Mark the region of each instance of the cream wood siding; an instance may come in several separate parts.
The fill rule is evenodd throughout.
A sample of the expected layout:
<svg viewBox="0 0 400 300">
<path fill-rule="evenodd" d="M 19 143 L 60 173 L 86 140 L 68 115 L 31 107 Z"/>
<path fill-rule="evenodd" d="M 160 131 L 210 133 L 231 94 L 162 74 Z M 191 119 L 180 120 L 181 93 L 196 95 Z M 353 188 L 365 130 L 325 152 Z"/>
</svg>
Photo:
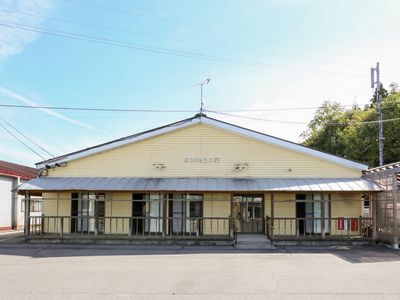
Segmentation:
<svg viewBox="0 0 400 300">
<path fill-rule="evenodd" d="M 332 202 L 331 203 L 331 218 L 352 218 L 351 220 L 347 220 L 344 224 L 344 230 L 339 230 L 338 223 L 336 219 L 331 221 L 331 233 L 337 235 L 358 235 L 360 228 L 360 222 L 359 218 L 362 214 L 363 204 L 361 200 L 361 194 L 357 193 L 336 193 L 331 195 Z M 351 231 L 347 232 L 348 227 Z"/>
<path fill-rule="evenodd" d="M 42 206 L 43 215 L 46 216 L 57 216 L 57 193 L 43 193 L 42 196 L 43 201 Z M 36 224 L 35 222 L 31 226 L 31 227 L 42 226 L 44 233 L 58 233 L 60 228 L 56 228 L 55 225 L 58 222 L 54 219 L 48 219 L 46 218 L 42 220 L 42 224 Z"/>
<path fill-rule="evenodd" d="M 71 214 L 71 193 L 59 193 L 58 196 L 58 215 L 61 216 L 70 216 Z M 64 221 L 63 227 L 64 233 L 70 233 L 71 225 L 69 217 L 68 219 L 64 219 L 63 223 Z"/>
<path fill-rule="evenodd" d="M 358 193 L 344 193 L 340 194 L 336 193 L 331 195 L 332 202 L 331 205 L 331 212 L 332 210 L 331 217 L 358 217 L 362 215 L 362 203 L 361 199 L 362 195 Z"/>
<path fill-rule="evenodd" d="M 264 217 L 271 217 L 271 194 L 264 194 Z"/>
<path fill-rule="evenodd" d="M 203 216 L 206 218 L 203 222 L 203 235 L 218 234 L 229 234 L 229 229 L 230 223 L 228 218 L 230 217 L 231 213 L 231 194 L 225 193 L 205 193 L 204 196 L 205 199 L 213 199 L 211 200 L 204 200 L 203 205 Z M 217 218 L 215 219 L 206 219 L 210 217 Z"/>
<path fill-rule="evenodd" d="M 274 218 L 296 218 L 296 194 L 292 193 L 278 193 L 274 195 Z M 274 219 L 274 235 L 296 235 L 296 225 L 295 221 L 279 220 Z"/>
<path fill-rule="evenodd" d="M 106 198 L 107 200 L 105 204 L 105 217 L 116 217 L 111 219 L 106 219 L 105 224 L 105 233 L 107 234 L 111 233 L 116 234 L 129 234 L 129 219 L 132 215 L 132 193 L 107 193 Z"/>
<path fill-rule="evenodd" d="M 356 170 L 280 147 L 219 129 L 203 124 L 198 124 L 189 127 L 142 141 L 117 148 L 83 158 L 68 162 L 67 167 L 58 167 L 54 170 L 49 170 L 49 176 L 79 176 L 110 177 L 278 177 L 282 178 L 319 177 L 339 177 L 343 178 L 360 177 L 360 172 Z M 219 158 L 219 163 L 185 163 L 185 158 L 193 157 Z M 248 170 L 240 172 L 234 170 L 233 166 L 238 163 L 248 164 Z M 154 169 L 153 164 L 164 164 L 167 168 L 160 170 Z"/>
</svg>

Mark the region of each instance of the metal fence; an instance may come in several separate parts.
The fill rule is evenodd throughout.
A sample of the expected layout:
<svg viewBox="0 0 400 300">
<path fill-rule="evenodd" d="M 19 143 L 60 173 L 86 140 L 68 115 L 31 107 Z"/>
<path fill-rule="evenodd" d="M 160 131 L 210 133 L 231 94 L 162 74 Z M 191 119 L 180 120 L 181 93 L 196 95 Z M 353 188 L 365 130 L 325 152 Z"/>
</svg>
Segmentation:
<svg viewBox="0 0 400 300">
<path fill-rule="evenodd" d="M 28 238 L 42 237 L 78 237 L 85 238 L 108 236 L 135 238 L 151 238 L 164 237 L 187 238 L 233 238 L 232 221 L 230 217 L 150 217 L 112 217 L 78 216 L 29 216 Z"/>
<path fill-rule="evenodd" d="M 382 187 L 383 191 L 375 195 L 372 200 L 373 206 L 373 211 L 375 208 L 377 241 L 392 244 L 397 249 L 400 237 L 400 195 L 399 189 L 400 169 L 400 163 L 393 164 L 380 167 L 369 170 L 364 176 L 373 180 L 379 184 Z"/>
<path fill-rule="evenodd" d="M 265 231 L 270 239 L 312 239 L 316 240 L 321 239 L 341 239 L 345 238 L 350 239 L 360 238 L 373 240 L 373 219 L 361 217 L 357 218 L 306 218 L 267 218 Z"/>
</svg>

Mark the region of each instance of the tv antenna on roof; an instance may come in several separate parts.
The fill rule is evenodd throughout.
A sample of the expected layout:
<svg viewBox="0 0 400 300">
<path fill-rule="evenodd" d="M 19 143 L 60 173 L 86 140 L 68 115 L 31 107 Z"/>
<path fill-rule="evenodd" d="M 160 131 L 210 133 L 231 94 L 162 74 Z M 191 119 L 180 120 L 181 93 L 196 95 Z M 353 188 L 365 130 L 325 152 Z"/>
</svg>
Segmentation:
<svg viewBox="0 0 400 300">
<path fill-rule="evenodd" d="M 200 82 L 193 85 L 194 86 L 200 86 L 200 116 L 202 116 L 204 109 L 205 103 L 204 105 L 203 96 L 203 85 L 207 85 L 210 81 L 210 78 L 208 78 Z"/>
</svg>

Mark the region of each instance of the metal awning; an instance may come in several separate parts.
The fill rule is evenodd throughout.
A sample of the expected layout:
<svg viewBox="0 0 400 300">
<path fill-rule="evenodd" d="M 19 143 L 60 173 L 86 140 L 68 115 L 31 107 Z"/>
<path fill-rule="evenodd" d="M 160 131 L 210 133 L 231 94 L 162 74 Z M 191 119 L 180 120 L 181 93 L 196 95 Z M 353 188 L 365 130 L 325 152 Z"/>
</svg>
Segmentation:
<svg viewBox="0 0 400 300">
<path fill-rule="evenodd" d="M 202 178 L 153 178 L 131 177 L 40 177 L 31 180 L 21 185 L 18 189 L 21 191 L 127 191 L 167 191 L 214 192 L 218 191 L 223 192 L 262 192 L 273 191 L 306 192 L 318 191 L 333 192 L 357 192 L 380 191 L 383 189 L 372 180 L 365 178 Z"/>
</svg>

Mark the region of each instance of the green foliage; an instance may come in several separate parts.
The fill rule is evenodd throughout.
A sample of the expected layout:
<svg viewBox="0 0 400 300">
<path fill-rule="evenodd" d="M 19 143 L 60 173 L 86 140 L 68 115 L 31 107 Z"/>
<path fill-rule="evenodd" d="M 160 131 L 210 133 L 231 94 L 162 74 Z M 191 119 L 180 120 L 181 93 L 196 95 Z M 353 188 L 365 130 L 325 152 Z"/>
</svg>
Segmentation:
<svg viewBox="0 0 400 300">
<path fill-rule="evenodd" d="M 360 122 L 378 121 L 378 114 L 376 102 L 374 101 L 369 105 L 363 108 L 355 106 L 350 109 L 345 109 L 341 104 L 334 102 L 324 101 L 321 107 L 316 112 L 313 119 L 308 125 L 308 129 L 302 133 L 303 144 L 321 151 L 327 152 L 347 158 L 366 163 L 371 167 L 378 166 L 378 123 L 362 123 Z M 384 122 L 384 134 L 385 138 L 384 157 L 384 162 L 389 163 L 400 161 L 400 119 L 388 122 Z M 397 89 L 397 86 L 392 84 L 390 93 L 383 89 L 383 119 L 386 120 L 400 118 L 400 94 Z"/>
</svg>

